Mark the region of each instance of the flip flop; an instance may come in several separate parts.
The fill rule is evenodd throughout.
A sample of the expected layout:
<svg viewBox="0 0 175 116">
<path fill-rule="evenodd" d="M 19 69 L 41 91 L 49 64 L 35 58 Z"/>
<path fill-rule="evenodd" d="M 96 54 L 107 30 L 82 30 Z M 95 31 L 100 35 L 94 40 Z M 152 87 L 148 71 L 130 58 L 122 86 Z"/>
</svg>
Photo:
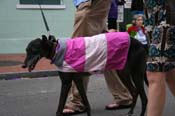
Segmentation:
<svg viewBox="0 0 175 116">
<path fill-rule="evenodd" d="M 109 106 L 112 104 L 107 105 L 105 108 L 107 110 L 114 110 L 125 109 L 130 108 L 132 104 L 127 105 L 123 105 L 115 104 L 114 102 L 113 106 Z"/>
</svg>

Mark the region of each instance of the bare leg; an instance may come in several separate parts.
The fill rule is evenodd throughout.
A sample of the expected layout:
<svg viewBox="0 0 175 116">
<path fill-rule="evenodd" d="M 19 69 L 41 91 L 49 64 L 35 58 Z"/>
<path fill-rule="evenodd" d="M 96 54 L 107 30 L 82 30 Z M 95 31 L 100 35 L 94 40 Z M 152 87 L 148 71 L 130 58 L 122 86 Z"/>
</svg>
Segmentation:
<svg viewBox="0 0 175 116">
<path fill-rule="evenodd" d="M 166 80 L 167 84 L 172 94 L 175 96 L 175 69 L 172 70 L 168 72 L 167 71 Z"/>
<path fill-rule="evenodd" d="M 147 72 L 147 77 L 149 82 L 148 95 L 148 109 L 147 116 L 162 116 L 165 103 L 165 101 L 166 87 L 165 84 L 166 84 L 165 81 L 165 75 L 166 77 L 165 73 L 161 72 Z"/>
</svg>

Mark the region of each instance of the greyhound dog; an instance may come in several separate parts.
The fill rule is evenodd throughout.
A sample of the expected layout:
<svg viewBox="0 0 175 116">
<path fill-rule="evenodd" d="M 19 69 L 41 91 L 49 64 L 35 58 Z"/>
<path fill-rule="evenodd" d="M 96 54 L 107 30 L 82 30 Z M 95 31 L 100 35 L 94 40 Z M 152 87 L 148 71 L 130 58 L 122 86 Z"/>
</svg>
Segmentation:
<svg viewBox="0 0 175 116">
<path fill-rule="evenodd" d="M 63 111 L 68 94 L 71 87 L 72 81 L 74 81 L 76 85 L 82 99 L 83 103 L 86 107 L 87 116 L 91 116 L 91 111 L 89 103 L 82 82 L 83 77 L 91 74 L 91 72 L 110 70 L 116 70 L 121 80 L 130 92 L 133 98 L 133 102 L 130 111 L 128 112 L 128 116 L 132 116 L 137 100 L 139 94 L 141 99 L 142 105 L 142 110 L 140 116 L 144 116 L 146 109 L 147 101 L 147 97 L 144 88 L 144 81 L 146 62 L 146 52 L 142 44 L 138 40 L 129 37 L 129 35 L 125 32 L 115 32 L 110 36 L 113 38 L 110 46 L 108 43 L 104 44 L 106 40 L 111 41 L 110 39 L 103 39 L 111 34 L 107 34 L 109 33 L 92 36 L 92 38 L 88 37 L 84 40 L 83 37 L 76 39 L 70 39 L 64 42 L 56 41 L 55 37 L 53 36 L 46 37 L 44 34 L 41 39 L 39 38 L 31 41 L 28 45 L 26 49 L 26 57 L 24 63 L 22 67 L 24 68 L 28 68 L 29 71 L 32 71 L 37 63 L 42 57 L 46 57 L 46 58 L 51 60 L 51 62 L 55 64 L 58 68 L 59 75 L 62 82 L 59 104 L 57 109 L 56 116 L 63 116 Z M 99 45 L 101 50 L 97 50 L 96 56 L 87 55 L 87 57 L 91 58 L 90 63 L 86 63 L 85 62 L 86 66 L 82 65 L 82 57 L 78 56 L 78 59 L 75 60 L 75 54 L 81 54 L 81 44 L 82 46 L 81 40 L 86 41 L 86 48 L 89 49 L 92 55 L 93 50 Z M 105 44 L 108 47 L 114 46 L 112 44 L 117 44 L 114 49 L 120 50 L 118 51 L 113 51 L 113 47 L 111 50 L 106 50 L 113 54 L 118 54 L 111 58 L 113 59 L 106 60 L 106 68 L 102 67 L 102 60 L 105 55 L 101 55 L 105 50 Z M 69 62 L 72 60 L 73 64 L 78 64 L 77 67 L 70 68 Z M 70 56 L 70 59 L 63 63 L 62 62 L 66 57 Z M 71 52 L 68 50 L 72 50 L 74 45 L 76 45 L 76 50 Z M 87 67 L 83 71 L 81 66 Z M 118 43 L 114 42 L 119 39 Z M 128 42 L 121 42 L 126 40 Z M 70 45 L 71 41 L 74 43 Z M 77 61 L 81 64 L 75 63 Z M 93 43 L 89 42 L 89 41 L 93 41 Z M 118 47 L 116 47 L 120 44 L 122 44 Z M 118 65 L 118 68 L 114 67 Z M 124 34 L 126 36 L 121 36 Z M 96 68 L 93 67 L 94 64 Z M 91 46 L 92 43 L 94 46 Z M 115 61 L 117 62 L 115 65 Z M 101 43 L 99 42 L 104 41 Z M 113 61 L 110 63 L 108 62 Z M 122 53 L 125 52 L 125 54 Z M 65 67 L 62 66 L 65 65 Z M 98 39 L 93 39 L 96 38 Z"/>
</svg>

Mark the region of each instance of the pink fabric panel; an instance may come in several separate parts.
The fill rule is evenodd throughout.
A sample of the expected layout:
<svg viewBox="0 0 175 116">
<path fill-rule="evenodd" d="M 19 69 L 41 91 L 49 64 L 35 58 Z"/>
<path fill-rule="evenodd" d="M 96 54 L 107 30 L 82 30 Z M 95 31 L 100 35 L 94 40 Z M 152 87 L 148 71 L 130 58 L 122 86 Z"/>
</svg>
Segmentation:
<svg viewBox="0 0 175 116">
<path fill-rule="evenodd" d="M 122 70 L 124 68 L 127 58 L 129 47 L 129 36 L 127 32 L 126 33 L 124 32 L 113 32 L 111 33 L 106 33 L 107 41 L 107 57 L 106 70 L 116 69 L 118 70 Z"/>
<path fill-rule="evenodd" d="M 78 37 L 80 38 L 76 38 L 67 40 L 66 45 L 67 43 L 67 48 L 65 56 L 65 62 L 68 64 L 74 69 L 78 72 L 82 72 L 84 71 L 85 59 L 85 43 L 83 37 Z"/>
</svg>

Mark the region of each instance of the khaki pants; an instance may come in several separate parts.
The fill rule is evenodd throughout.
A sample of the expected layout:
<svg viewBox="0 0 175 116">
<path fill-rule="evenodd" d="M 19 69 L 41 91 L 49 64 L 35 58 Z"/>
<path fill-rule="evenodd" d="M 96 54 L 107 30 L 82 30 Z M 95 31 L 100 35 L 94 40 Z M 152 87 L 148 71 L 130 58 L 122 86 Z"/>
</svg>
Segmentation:
<svg viewBox="0 0 175 116">
<path fill-rule="evenodd" d="M 106 21 L 107 23 L 107 17 L 109 10 L 111 2 L 111 0 L 93 0 L 93 2 L 90 0 L 87 2 L 81 3 L 78 7 L 76 12 L 75 15 L 74 27 L 74 31 L 72 35 L 72 37 L 86 36 L 90 36 L 95 35 L 107 30 Z"/>
<path fill-rule="evenodd" d="M 106 21 L 107 23 L 107 18 L 111 2 L 111 0 L 93 0 L 93 2 L 90 0 L 90 1 L 82 3 L 79 5 L 75 14 L 74 33 L 73 31 L 72 37 L 85 36 L 90 36 L 98 34 L 103 32 L 107 30 Z M 123 85 L 119 79 L 117 74 L 113 71 L 109 71 L 105 73 L 105 78 L 110 91 L 114 97 L 115 101 L 120 104 L 127 104 L 131 103 L 131 99 L 132 99 L 128 91 Z M 73 84 L 69 93 L 68 99 L 66 105 L 66 107 L 68 107 L 74 110 L 76 110 L 80 111 L 84 110 L 84 106 L 83 104 L 80 96 L 76 87 L 74 83 Z M 87 91 L 88 81 L 89 83 L 89 77 L 83 77 L 83 81 L 85 90 Z"/>
<path fill-rule="evenodd" d="M 117 73 L 115 72 L 117 71 L 112 70 L 114 71 L 106 71 L 104 74 L 105 78 L 108 88 L 113 96 L 114 97 L 114 101 L 119 104 L 122 105 L 128 105 L 132 103 L 132 98 L 128 90 L 121 81 Z"/>
</svg>

